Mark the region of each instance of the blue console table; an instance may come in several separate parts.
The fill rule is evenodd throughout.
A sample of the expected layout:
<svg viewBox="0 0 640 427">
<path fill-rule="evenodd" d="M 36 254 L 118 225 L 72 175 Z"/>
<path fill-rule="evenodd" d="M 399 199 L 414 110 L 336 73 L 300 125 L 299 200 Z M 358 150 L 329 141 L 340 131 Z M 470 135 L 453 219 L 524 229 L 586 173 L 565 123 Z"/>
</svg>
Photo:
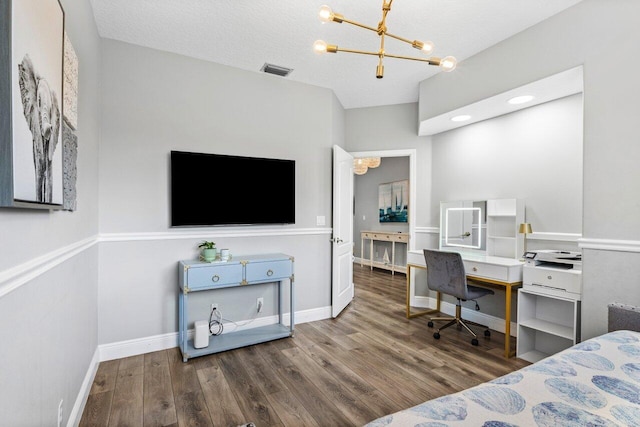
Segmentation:
<svg viewBox="0 0 640 427">
<path fill-rule="evenodd" d="M 179 261 L 179 343 L 184 363 L 190 358 L 292 336 L 294 332 L 294 273 L 292 256 L 278 253 L 242 256 L 234 256 L 230 261 L 216 261 L 209 263 L 193 260 Z M 272 282 L 278 285 L 278 323 L 209 337 L 209 346 L 197 350 L 193 345 L 193 340 L 188 339 L 188 297 L 191 292 L 212 291 L 219 289 L 246 286 Z M 290 305 L 290 314 L 289 325 L 284 324 L 283 307 L 283 284 L 288 281 L 289 285 Z"/>
</svg>

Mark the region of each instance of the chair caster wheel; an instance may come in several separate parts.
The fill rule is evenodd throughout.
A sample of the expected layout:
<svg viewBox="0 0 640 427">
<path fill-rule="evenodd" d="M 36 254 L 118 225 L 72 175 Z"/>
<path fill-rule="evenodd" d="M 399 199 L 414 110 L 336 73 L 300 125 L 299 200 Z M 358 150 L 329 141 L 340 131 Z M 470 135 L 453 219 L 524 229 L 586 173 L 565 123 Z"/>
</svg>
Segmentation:
<svg viewBox="0 0 640 427">
<path fill-rule="evenodd" d="M 474 338 L 471 342 L 473 346 L 478 346 L 479 344 L 478 340 Z"/>
<path fill-rule="evenodd" d="M 484 336 L 486 337 L 490 337 L 491 335 L 490 329 L 489 331 L 488 329 L 484 331 Z"/>
<path fill-rule="evenodd" d="M 440 334 L 437 332 L 433 334 L 433 337 L 436 339 L 440 339 Z"/>
<path fill-rule="evenodd" d="M 428 327 L 432 328 L 434 325 L 435 324 L 431 321 L 429 321 L 427 325 L 428 325 Z"/>
</svg>

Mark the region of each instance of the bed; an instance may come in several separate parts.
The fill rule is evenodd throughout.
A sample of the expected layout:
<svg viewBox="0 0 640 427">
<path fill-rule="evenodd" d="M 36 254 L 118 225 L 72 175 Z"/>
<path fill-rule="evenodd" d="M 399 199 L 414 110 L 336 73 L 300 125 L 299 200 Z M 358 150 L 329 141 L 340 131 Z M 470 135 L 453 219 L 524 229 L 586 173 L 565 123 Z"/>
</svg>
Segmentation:
<svg viewBox="0 0 640 427">
<path fill-rule="evenodd" d="M 640 426 L 640 331 L 640 310 L 636 307 L 617 303 L 608 305 L 609 321 L 609 332 L 587 340 L 561 352 L 507 375 L 465 390 L 428 401 L 410 408 L 380 418 L 368 423 L 365 427 L 398 426 L 442 427 L 449 426 L 476 426 L 491 427 L 536 426 L 552 427 L 559 426 Z"/>
</svg>

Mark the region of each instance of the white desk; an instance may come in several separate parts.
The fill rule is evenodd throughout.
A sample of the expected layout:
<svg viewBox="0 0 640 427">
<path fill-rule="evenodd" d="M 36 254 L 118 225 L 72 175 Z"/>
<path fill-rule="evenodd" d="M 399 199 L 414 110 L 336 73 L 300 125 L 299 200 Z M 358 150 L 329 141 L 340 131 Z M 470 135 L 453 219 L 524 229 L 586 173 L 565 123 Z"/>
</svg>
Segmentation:
<svg viewBox="0 0 640 427">
<path fill-rule="evenodd" d="M 480 256 L 461 253 L 468 279 L 489 287 L 497 287 L 505 290 L 505 357 L 510 357 L 515 353 L 511 350 L 510 339 L 512 290 L 521 286 L 524 262 L 515 259 L 491 256 Z M 407 303 L 406 312 L 407 318 L 411 318 L 440 311 L 441 294 L 437 292 L 436 308 L 415 313 L 411 313 L 410 309 L 411 283 L 411 268 L 417 268 L 426 269 L 426 264 L 423 253 L 420 249 L 407 252 Z"/>
</svg>

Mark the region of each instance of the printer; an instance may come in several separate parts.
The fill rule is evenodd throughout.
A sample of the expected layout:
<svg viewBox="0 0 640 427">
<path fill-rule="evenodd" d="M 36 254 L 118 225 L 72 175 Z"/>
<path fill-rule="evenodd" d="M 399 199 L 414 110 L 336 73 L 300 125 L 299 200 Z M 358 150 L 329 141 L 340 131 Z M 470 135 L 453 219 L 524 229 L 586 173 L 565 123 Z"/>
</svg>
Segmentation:
<svg viewBox="0 0 640 427">
<path fill-rule="evenodd" d="M 524 257 L 527 266 L 533 267 L 535 266 L 565 269 L 582 270 L 582 254 L 579 252 L 552 250 L 536 250 L 525 252 Z"/>
<path fill-rule="evenodd" d="M 534 251 L 528 251 L 524 253 L 525 264 L 523 268 L 523 288 L 541 294 L 573 299 L 581 301 L 582 287 L 581 275 L 582 271 L 582 261 L 580 252 L 576 252 L 553 250 L 536 250 Z"/>
</svg>

